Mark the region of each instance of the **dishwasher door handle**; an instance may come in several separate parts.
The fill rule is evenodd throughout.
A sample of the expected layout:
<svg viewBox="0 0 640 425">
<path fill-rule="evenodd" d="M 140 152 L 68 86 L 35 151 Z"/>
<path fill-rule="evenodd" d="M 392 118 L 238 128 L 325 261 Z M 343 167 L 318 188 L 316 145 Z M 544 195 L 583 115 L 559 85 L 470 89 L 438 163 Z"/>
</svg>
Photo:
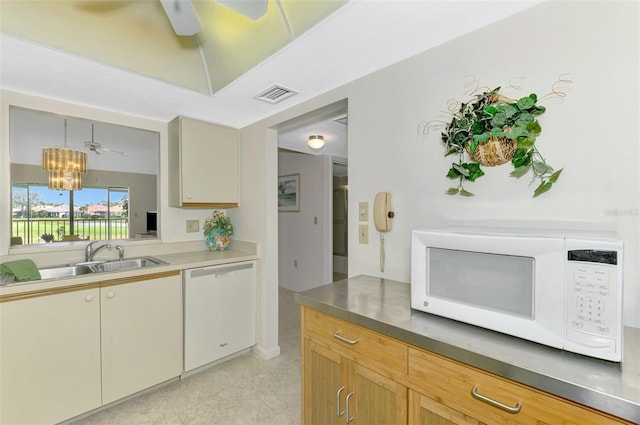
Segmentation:
<svg viewBox="0 0 640 425">
<path fill-rule="evenodd" d="M 246 264 L 241 264 L 233 266 L 229 266 L 214 268 L 216 267 L 208 268 L 194 269 L 190 271 L 190 278 L 215 275 L 213 276 L 221 276 L 227 275 L 235 271 L 244 270 L 253 268 L 253 263 L 248 263 Z"/>
</svg>

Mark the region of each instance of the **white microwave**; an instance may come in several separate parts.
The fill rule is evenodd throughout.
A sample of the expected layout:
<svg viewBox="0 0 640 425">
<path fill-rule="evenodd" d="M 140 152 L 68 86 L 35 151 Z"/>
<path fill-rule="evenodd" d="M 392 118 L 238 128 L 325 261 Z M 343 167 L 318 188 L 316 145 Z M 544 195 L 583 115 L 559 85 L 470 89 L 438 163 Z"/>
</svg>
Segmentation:
<svg viewBox="0 0 640 425">
<path fill-rule="evenodd" d="M 611 361 L 622 362 L 622 311 L 623 245 L 621 239 L 614 234 L 560 234 L 537 230 L 493 230 L 416 230 L 412 231 L 411 254 L 411 308 L 511 335 L 564 350 Z"/>
</svg>

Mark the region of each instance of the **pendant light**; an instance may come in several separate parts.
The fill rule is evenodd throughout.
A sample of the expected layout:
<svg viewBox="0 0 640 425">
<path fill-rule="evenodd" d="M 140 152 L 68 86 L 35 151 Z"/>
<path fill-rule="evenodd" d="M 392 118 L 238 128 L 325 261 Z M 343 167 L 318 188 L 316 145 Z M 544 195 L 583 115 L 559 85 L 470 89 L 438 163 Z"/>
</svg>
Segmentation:
<svg viewBox="0 0 640 425">
<path fill-rule="evenodd" d="M 82 189 L 82 183 L 81 174 L 87 173 L 87 153 L 67 148 L 67 121 L 65 118 L 64 123 L 64 147 L 44 148 L 42 152 L 42 170 L 49 172 L 48 187 L 54 190 L 78 190 Z"/>
</svg>

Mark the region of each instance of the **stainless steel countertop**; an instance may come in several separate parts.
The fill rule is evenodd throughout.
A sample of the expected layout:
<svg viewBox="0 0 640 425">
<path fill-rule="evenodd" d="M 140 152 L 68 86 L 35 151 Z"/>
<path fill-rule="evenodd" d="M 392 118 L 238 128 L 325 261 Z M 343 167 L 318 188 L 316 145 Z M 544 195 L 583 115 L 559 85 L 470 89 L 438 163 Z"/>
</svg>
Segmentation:
<svg viewBox="0 0 640 425">
<path fill-rule="evenodd" d="M 636 423 L 640 423 L 640 329 L 625 327 L 623 341 L 624 350 L 622 363 L 614 363 L 567 352 L 463 323 L 410 309 L 410 284 L 367 276 L 358 276 L 296 294 L 296 301 L 300 304 L 354 323 L 405 342 L 506 378 Z"/>
</svg>

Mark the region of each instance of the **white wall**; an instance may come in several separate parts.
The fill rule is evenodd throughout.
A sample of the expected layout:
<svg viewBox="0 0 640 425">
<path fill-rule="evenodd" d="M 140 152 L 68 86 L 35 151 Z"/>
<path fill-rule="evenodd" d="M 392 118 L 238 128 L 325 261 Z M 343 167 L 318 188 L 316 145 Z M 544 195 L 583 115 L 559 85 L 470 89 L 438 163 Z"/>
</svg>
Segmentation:
<svg viewBox="0 0 640 425">
<path fill-rule="evenodd" d="M 640 162 L 638 118 L 639 70 L 639 14 L 637 2 L 562 2 L 550 1 L 454 41 L 372 74 L 249 127 L 255 136 L 267 128 L 346 97 L 349 104 L 349 275 L 366 274 L 379 276 L 379 239 L 372 229 L 368 246 L 358 244 L 358 201 L 369 201 L 371 206 L 376 192 L 390 190 L 395 217 L 392 230 L 386 237 L 386 264 L 384 277 L 409 282 L 410 270 L 410 233 L 412 229 L 441 225 L 446 222 L 484 219 L 529 221 L 546 220 L 558 226 L 566 222 L 573 226 L 610 226 L 621 232 L 625 245 L 625 324 L 640 328 L 638 259 Z M 510 165 L 485 170 L 487 175 L 467 187 L 477 195 L 473 198 L 451 197 L 443 193 L 452 184 L 445 176 L 450 165 L 437 131 L 424 138 L 417 128 L 422 120 L 446 119 L 446 104 L 452 98 L 462 99 L 470 73 L 488 87 L 505 86 L 515 77 L 526 77 L 516 82 L 523 88 L 520 92 L 508 91 L 511 95 L 546 94 L 561 74 L 569 74 L 574 83 L 566 87 L 567 98 L 544 101 L 547 111 L 540 119 L 543 130 L 537 144 L 552 166 L 566 169 L 552 191 L 533 200 L 528 176 L 519 179 L 509 178 Z M 276 217 L 276 209 L 267 209 L 266 214 Z"/>
<path fill-rule="evenodd" d="M 542 5 L 359 80 L 349 88 L 349 153 L 351 210 L 356 211 L 357 201 L 372 200 L 377 191 L 391 191 L 395 213 L 392 230 L 385 239 L 387 264 L 384 276 L 403 281 L 410 280 L 410 233 L 412 229 L 436 226 L 448 221 L 462 222 L 485 219 L 526 222 L 545 220 L 553 227 L 564 221 L 595 228 L 605 223 L 621 232 L 625 245 L 625 324 L 640 327 L 638 257 L 639 166 L 638 95 L 638 2 L 605 2 L 599 3 L 551 2 Z M 537 145 L 552 166 L 565 169 L 561 178 L 551 191 L 533 200 L 529 175 L 519 179 L 510 178 L 511 165 L 485 169 L 486 176 L 465 186 L 477 195 L 470 198 L 445 195 L 444 190 L 456 184 L 445 177 L 453 159 L 445 157 L 438 130 L 424 138 L 416 128 L 422 120 L 447 119 L 446 106 L 450 98 L 464 99 L 464 86 L 471 74 L 488 87 L 507 86 L 513 77 L 527 77 L 517 81 L 522 91 L 508 90 L 507 95 L 518 97 L 534 92 L 541 96 L 549 92 L 559 75 L 566 72 L 573 81 L 564 99 L 554 98 L 542 103 L 548 110 L 539 120 L 543 129 Z M 378 240 L 374 237 L 369 245 L 358 245 L 356 230 L 351 226 L 349 274 L 378 274 Z M 357 217 L 352 214 L 349 221 L 355 223 Z"/>
<path fill-rule="evenodd" d="M 278 217 L 278 277 L 280 286 L 295 291 L 302 291 L 331 281 L 330 277 L 325 275 L 325 264 L 327 260 L 327 249 L 325 242 L 324 234 L 331 230 L 331 215 L 325 205 L 327 201 L 327 191 L 331 191 L 331 168 L 327 169 L 327 156 L 320 156 L 303 154 L 292 152 L 278 152 L 278 176 L 300 174 L 300 212 L 279 212 Z"/>
</svg>

